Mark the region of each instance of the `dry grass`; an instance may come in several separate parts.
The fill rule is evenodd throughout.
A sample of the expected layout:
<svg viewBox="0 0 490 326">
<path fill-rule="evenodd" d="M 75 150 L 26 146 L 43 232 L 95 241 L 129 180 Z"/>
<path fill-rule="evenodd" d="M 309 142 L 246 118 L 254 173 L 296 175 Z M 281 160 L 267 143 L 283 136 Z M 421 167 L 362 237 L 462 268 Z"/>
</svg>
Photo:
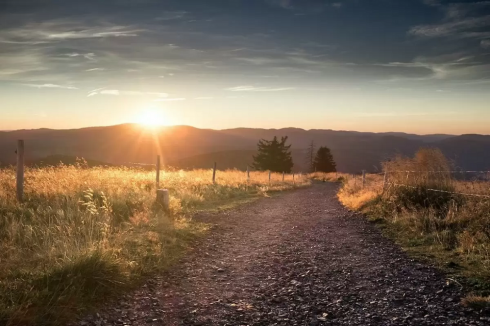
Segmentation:
<svg viewBox="0 0 490 326">
<path fill-rule="evenodd" d="M 121 168 L 85 168 L 80 165 L 26 170 L 25 203 L 19 204 L 15 198 L 15 171 L 10 169 L 0 171 L 0 324 L 15 325 L 62 325 L 78 314 L 98 305 L 103 301 L 136 284 L 146 275 L 166 266 L 176 258 L 188 242 L 206 230 L 206 226 L 192 222 L 191 215 L 195 210 L 216 208 L 220 204 L 243 199 L 264 196 L 271 192 L 291 189 L 308 185 L 309 181 L 305 178 L 295 180 L 294 184 L 290 175 L 282 183 L 282 175 L 273 174 L 273 181 L 269 183 L 267 172 L 251 172 L 251 181 L 247 182 L 245 173 L 237 171 L 218 171 L 216 185 L 211 182 L 212 170 L 182 171 L 161 171 L 161 186 L 168 189 L 170 194 L 170 211 L 165 213 L 155 202 L 155 173 Z"/>
<path fill-rule="evenodd" d="M 338 195 L 340 201 L 350 209 L 363 211 L 373 220 L 382 222 L 386 232 L 409 251 L 419 256 L 425 257 L 441 266 L 458 266 L 456 272 L 478 282 L 482 295 L 490 295 L 490 198 L 468 196 L 452 193 L 477 194 L 490 196 L 490 182 L 483 175 L 473 176 L 473 180 L 462 180 L 461 173 L 453 173 L 451 165 L 438 150 L 423 149 L 413 158 L 397 158 L 384 164 L 388 182 L 384 188 L 383 175 L 368 175 L 365 188 L 360 187 L 359 180 L 347 179 Z M 431 189 L 446 191 L 447 192 L 436 192 Z"/>
<path fill-rule="evenodd" d="M 481 309 L 490 306 L 490 296 L 486 297 L 478 296 L 471 294 L 462 299 L 462 304 L 467 307 L 470 307 L 476 309 Z"/>
</svg>

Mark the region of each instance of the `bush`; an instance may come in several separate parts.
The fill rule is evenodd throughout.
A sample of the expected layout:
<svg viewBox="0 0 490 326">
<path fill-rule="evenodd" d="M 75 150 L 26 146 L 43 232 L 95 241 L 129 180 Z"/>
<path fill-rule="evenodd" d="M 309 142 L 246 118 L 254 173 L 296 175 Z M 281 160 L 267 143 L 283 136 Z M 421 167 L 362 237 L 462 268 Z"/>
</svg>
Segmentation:
<svg viewBox="0 0 490 326">
<path fill-rule="evenodd" d="M 478 284 L 485 284 L 485 286 L 473 287 L 480 295 L 488 296 L 490 287 L 490 197 L 490 183 L 479 178 L 469 181 L 452 178 L 452 165 L 439 150 L 423 149 L 412 158 L 398 157 L 382 165 L 387 173 L 387 184 L 385 188 L 382 176 L 368 175 L 366 188 L 361 188 L 354 178 L 344 183 L 338 195 L 341 202 L 350 208 L 364 211 L 372 221 L 381 221 L 386 234 L 393 238 L 410 252 L 424 258 L 430 257 L 431 262 L 437 263 L 444 268 L 457 265 L 457 271 L 451 271 L 478 280 Z M 469 194 L 483 195 L 483 197 L 471 196 Z"/>
</svg>

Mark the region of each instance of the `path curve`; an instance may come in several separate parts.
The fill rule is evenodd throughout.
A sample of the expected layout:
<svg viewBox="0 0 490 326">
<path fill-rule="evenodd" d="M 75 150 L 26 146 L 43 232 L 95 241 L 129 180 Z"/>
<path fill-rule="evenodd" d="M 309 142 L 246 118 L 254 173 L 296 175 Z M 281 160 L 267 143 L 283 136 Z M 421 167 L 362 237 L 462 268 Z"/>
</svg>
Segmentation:
<svg viewBox="0 0 490 326">
<path fill-rule="evenodd" d="M 460 306 L 461 294 L 457 286 L 447 284 L 443 274 L 411 259 L 389 240 L 385 239 L 376 228 L 359 215 L 347 211 L 336 199 L 337 184 L 326 183 L 268 198 L 220 214 L 201 214 L 195 218 L 215 224 L 209 236 L 200 242 L 198 248 L 186 257 L 166 275 L 150 280 L 142 289 L 129 295 L 114 306 L 81 322 L 80 325 L 265 325 L 490 325 L 490 316 Z"/>
</svg>

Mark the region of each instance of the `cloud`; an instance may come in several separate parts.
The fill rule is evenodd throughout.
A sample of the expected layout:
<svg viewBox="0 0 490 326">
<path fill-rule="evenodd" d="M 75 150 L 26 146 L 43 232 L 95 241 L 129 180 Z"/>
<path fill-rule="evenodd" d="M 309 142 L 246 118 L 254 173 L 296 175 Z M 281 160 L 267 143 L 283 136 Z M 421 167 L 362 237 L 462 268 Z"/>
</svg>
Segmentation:
<svg viewBox="0 0 490 326">
<path fill-rule="evenodd" d="M 333 2 L 332 7 L 337 8 L 341 8 L 342 7 L 342 3 L 338 2 L 335 3 L 334 4 Z"/>
<path fill-rule="evenodd" d="M 69 53 L 65 54 L 65 56 L 70 57 L 79 57 L 81 56 L 89 60 L 94 60 L 95 58 L 95 54 L 93 53 L 87 53 L 83 54 L 79 53 L 74 52 L 76 53 Z"/>
<path fill-rule="evenodd" d="M 164 21 L 180 19 L 185 17 L 189 13 L 185 11 L 168 11 L 155 18 L 155 20 L 160 21 Z"/>
<path fill-rule="evenodd" d="M 199 100 L 211 100 L 215 98 L 213 97 L 197 97 L 194 99 Z"/>
<path fill-rule="evenodd" d="M 104 25 L 94 26 L 78 21 L 72 21 L 64 19 L 55 19 L 57 20 L 45 21 L 38 23 L 31 23 L 25 24 L 16 28 L 4 29 L 0 32 L 0 43 L 23 44 L 39 44 L 54 43 L 69 40 L 108 38 L 123 37 L 135 37 L 145 30 L 139 29 L 135 29 L 119 25 Z M 67 55 L 72 57 L 83 56 L 90 60 L 94 55 L 93 53 L 82 54 L 75 52 Z"/>
<path fill-rule="evenodd" d="M 90 69 L 84 70 L 88 72 L 95 71 L 102 71 L 106 69 L 104 68 L 92 68 Z"/>
<path fill-rule="evenodd" d="M 490 15 L 486 16 L 480 17 L 470 17 L 458 20 L 440 24 L 432 25 L 420 25 L 413 27 L 408 32 L 413 35 L 428 37 L 438 37 L 451 36 L 457 34 L 459 34 L 464 37 L 472 36 L 477 37 L 480 35 L 479 32 L 475 32 L 468 34 L 460 34 L 463 32 L 490 26 Z"/>
<path fill-rule="evenodd" d="M 483 30 L 490 26 L 490 15 L 483 13 L 487 13 L 486 7 L 490 7 L 490 1 L 464 2 L 460 2 L 445 4 L 439 1 L 429 0 L 423 1 L 426 5 L 438 8 L 444 13 L 445 17 L 441 23 L 428 25 L 418 25 L 413 27 L 409 30 L 409 34 L 425 37 L 449 37 L 472 38 L 478 38 L 489 33 Z"/>
<path fill-rule="evenodd" d="M 180 101 L 184 101 L 187 99 L 185 98 L 163 98 L 161 99 L 157 99 L 153 101 L 158 102 L 169 102 Z"/>
<path fill-rule="evenodd" d="M 124 91 L 112 89 L 99 88 L 88 93 L 87 97 L 89 97 L 97 95 L 112 95 L 119 96 L 117 95 L 136 96 L 156 96 L 160 98 L 164 98 L 169 96 L 167 93 L 157 92 L 153 92 L 131 91 Z"/>
<path fill-rule="evenodd" d="M 266 0 L 267 3 L 274 6 L 278 6 L 283 8 L 286 9 L 293 9 L 292 0 Z"/>
<path fill-rule="evenodd" d="M 99 94 L 106 95 L 119 95 L 122 93 L 118 90 L 103 90 L 99 92 Z"/>
<path fill-rule="evenodd" d="M 272 92 L 283 91 L 292 90 L 295 88 L 287 87 L 276 88 L 266 87 L 245 86 L 235 86 L 237 87 L 233 87 L 225 89 L 226 90 L 236 92 Z"/>
<path fill-rule="evenodd" d="M 40 88 L 52 88 L 69 89 L 74 90 L 78 89 L 78 88 L 71 86 L 65 86 L 53 84 L 21 84 L 24 86 Z"/>
<path fill-rule="evenodd" d="M 51 39 L 56 40 L 77 39 L 94 38 L 117 37 L 133 37 L 138 36 L 138 32 L 141 32 L 141 30 L 124 31 L 102 31 L 94 29 L 90 29 L 85 31 L 69 31 L 57 33 L 49 33 L 44 35 L 43 38 L 49 40 Z"/>
<path fill-rule="evenodd" d="M 490 49 L 490 39 L 485 39 L 481 41 L 480 44 L 481 47 L 486 49 Z"/>
</svg>

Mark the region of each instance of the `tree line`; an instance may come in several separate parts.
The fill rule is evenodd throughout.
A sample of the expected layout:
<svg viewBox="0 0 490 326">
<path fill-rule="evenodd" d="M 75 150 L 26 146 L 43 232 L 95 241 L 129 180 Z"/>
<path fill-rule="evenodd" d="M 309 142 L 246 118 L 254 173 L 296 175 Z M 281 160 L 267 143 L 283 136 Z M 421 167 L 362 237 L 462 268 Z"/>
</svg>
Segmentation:
<svg viewBox="0 0 490 326">
<path fill-rule="evenodd" d="M 286 144 L 288 137 L 281 137 L 280 141 L 276 136 L 271 140 L 260 139 L 257 145 L 258 149 L 258 153 L 253 157 L 254 161 L 252 165 L 253 168 L 260 171 L 266 171 L 291 173 L 294 165 L 291 153 L 291 145 Z M 305 156 L 308 172 L 326 172 L 324 173 L 336 172 L 336 164 L 329 148 L 325 146 L 321 146 L 317 151 L 313 141 L 308 148 Z"/>
</svg>

